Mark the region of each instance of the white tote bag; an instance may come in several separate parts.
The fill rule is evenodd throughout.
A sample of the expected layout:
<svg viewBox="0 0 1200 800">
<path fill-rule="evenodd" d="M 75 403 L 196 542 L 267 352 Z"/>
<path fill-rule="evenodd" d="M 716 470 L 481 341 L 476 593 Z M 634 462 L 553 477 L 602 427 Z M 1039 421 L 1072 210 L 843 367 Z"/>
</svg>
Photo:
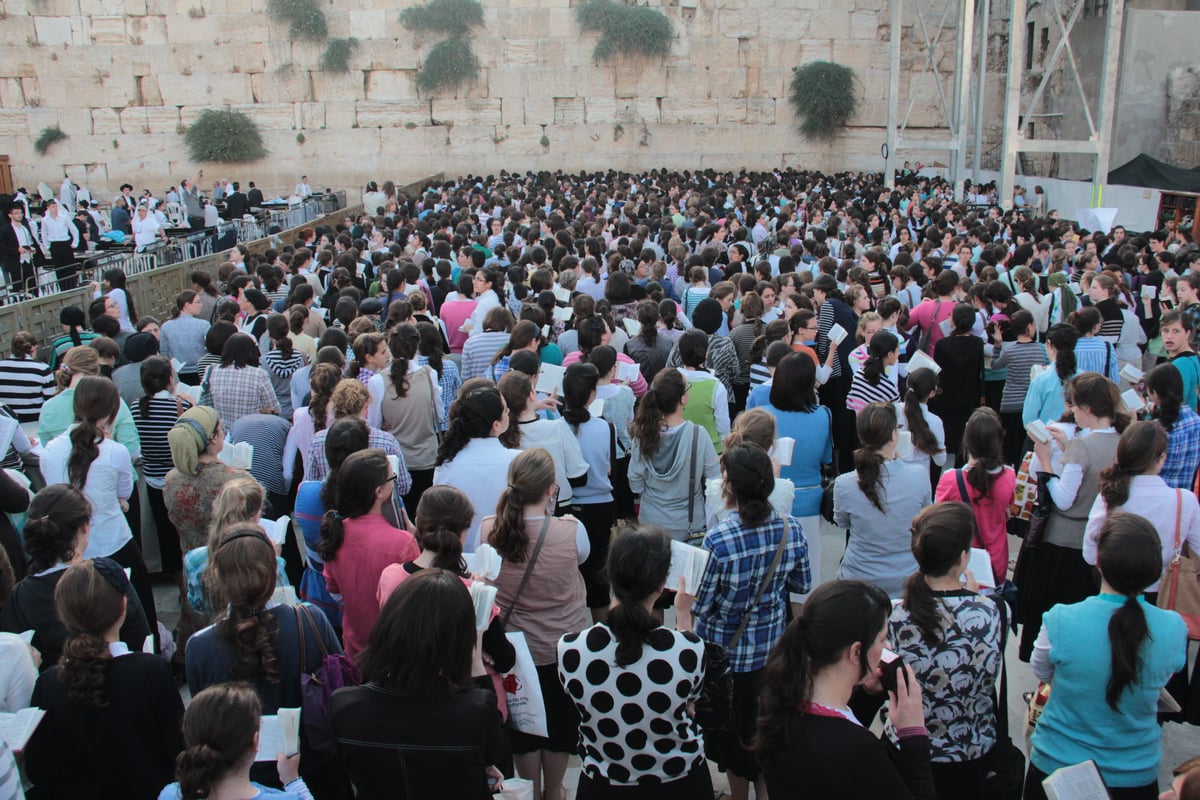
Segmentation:
<svg viewBox="0 0 1200 800">
<path fill-rule="evenodd" d="M 545 705 L 535 666 L 523 632 L 507 632 L 506 636 L 515 649 L 515 663 L 512 669 L 503 677 L 508 706 L 509 719 L 515 729 L 523 733 L 541 737 L 548 737 L 548 725 Z"/>
</svg>

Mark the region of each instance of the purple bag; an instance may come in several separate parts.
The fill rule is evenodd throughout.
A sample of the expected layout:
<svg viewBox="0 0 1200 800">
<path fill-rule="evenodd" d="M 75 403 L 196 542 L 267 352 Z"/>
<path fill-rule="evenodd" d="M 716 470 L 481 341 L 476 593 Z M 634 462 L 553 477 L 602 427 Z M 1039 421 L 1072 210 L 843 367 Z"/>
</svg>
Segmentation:
<svg viewBox="0 0 1200 800">
<path fill-rule="evenodd" d="M 302 702 L 301 718 L 303 730 L 310 750 L 333 753 L 335 744 L 329 713 L 331 698 L 334 691 L 345 686 L 354 686 L 363 683 L 361 672 L 345 654 L 333 654 L 329 653 L 318 631 L 310 610 L 303 604 L 295 606 L 299 637 L 300 679 Z M 316 671 L 310 673 L 306 671 L 305 626 L 311 631 L 321 650 L 322 660 Z M 301 623 L 301 615 L 306 622 Z"/>
</svg>

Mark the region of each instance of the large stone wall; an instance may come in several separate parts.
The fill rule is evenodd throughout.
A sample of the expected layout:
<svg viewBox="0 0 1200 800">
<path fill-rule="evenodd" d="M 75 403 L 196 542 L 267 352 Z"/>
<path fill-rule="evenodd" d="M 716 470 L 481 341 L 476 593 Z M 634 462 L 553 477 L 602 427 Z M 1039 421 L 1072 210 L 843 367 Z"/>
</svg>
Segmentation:
<svg viewBox="0 0 1200 800">
<path fill-rule="evenodd" d="M 418 95 L 415 74 L 434 39 L 421 42 L 398 22 L 403 2 L 352 0 L 323 4 L 332 36 L 354 36 L 360 41 L 347 75 L 320 71 L 321 44 L 288 41 L 286 25 L 267 19 L 266 0 L 0 0 L 0 152 L 11 155 L 18 183 L 59 182 L 64 171 L 93 190 L 113 190 L 122 182 L 159 187 L 195 171 L 182 147 L 181 131 L 205 108 L 227 105 L 246 112 L 262 128 L 271 156 L 262 163 L 236 167 L 209 166 L 205 176 L 253 179 L 270 192 L 290 188 L 302 172 L 322 186 L 353 187 L 382 176 L 400 181 L 443 170 L 450 174 L 517 169 L 764 167 L 793 164 L 821 168 L 879 169 L 886 114 L 888 9 L 884 0 L 687 0 L 662 7 L 677 35 L 666 59 L 627 59 L 596 65 L 591 54 L 597 37 L 580 32 L 570 0 L 483 0 L 484 24 L 472 36 L 481 67 L 479 79 L 452 94 Z M 832 144 L 808 141 L 798 133 L 786 91 L 792 67 L 824 58 L 854 67 L 859 78 L 860 110 L 851 127 Z M 935 125 L 933 82 L 926 80 L 909 126 Z M 40 158 L 31 143 L 43 128 L 57 124 L 70 138 Z M 950 53 L 954 43 L 946 36 L 938 49 Z"/>
</svg>

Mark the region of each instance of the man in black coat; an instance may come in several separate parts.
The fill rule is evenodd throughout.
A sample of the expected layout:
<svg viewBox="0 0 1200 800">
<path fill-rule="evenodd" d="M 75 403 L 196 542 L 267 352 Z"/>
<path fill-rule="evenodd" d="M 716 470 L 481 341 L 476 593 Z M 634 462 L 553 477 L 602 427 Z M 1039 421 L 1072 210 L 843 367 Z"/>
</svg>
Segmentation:
<svg viewBox="0 0 1200 800">
<path fill-rule="evenodd" d="M 262 191 L 256 187 L 254 182 L 252 180 L 249 184 L 249 188 L 247 197 L 250 208 L 260 207 L 262 206 L 264 199 Z"/>
<path fill-rule="evenodd" d="M 232 183 L 232 191 L 225 197 L 225 218 L 231 220 L 237 220 L 242 218 L 249 210 L 250 203 L 249 203 L 246 195 L 240 192 L 240 186 L 238 182 Z"/>
<path fill-rule="evenodd" d="M 19 282 L 36 288 L 35 284 L 29 283 L 35 279 L 35 263 L 43 258 L 32 228 L 24 218 L 24 205 L 13 202 L 0 226 L 0 265 L 8 282 Z"/>
</svg>

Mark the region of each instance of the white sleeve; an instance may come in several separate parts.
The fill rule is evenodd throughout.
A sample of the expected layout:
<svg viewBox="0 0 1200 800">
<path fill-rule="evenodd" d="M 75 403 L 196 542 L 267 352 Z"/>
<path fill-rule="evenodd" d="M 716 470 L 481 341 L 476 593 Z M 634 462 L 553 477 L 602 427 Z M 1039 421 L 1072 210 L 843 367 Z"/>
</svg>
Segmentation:
<svg viewBox="0 0 1200 800">
<path fill-rule="evenodd" d="M 587 473 L 589 466 L 588 462 L 584 459 L 578 438 L 574 435 L 565 421 L 559 418 L 559 434 L 563 445 L 565 460 L 565 474 L 570 478 L 576 478 Z"/>
<path fill-rule="evenodd" d="M 5 634 L 0 639 L 0 662 L 5 668 L 3 672 L 5 676 L 0 697 L 0 711 L 12 713 L 29 706 L 34 687 L 38 676 L 29 648 L 19 637 L 13 634 Z"/>
<path fill-rule="evenodd" d="M 716 429 L 719 436 L 724 437 L 731 431 L 731 424 L 729 413 L 728 393 L 723 384 L 718 379 L 713 395 L 714 413 Z"/>
<path fill-rule="evenodd" d="M 1192 492 L 1186 490 L 1182 492 L 1183 506 L 1183 518 L 1181 534 L 1181 541 L 1186 542 L 1192 553 L 1200 552 L 1200 505 Z M 1173 539 L 1171 543 L 1173 549 Z"/>
<path fill-rule="evenodd" d="M 1048 484 L 1050 494 L 1055 506 L 1059 509 L 1068 509 L 1074 504 L 1083 480 L 1083 466 L 1076 463 L 1069 463 L 1064 465 L 1061 476 L 1057 478 L 1051 478 Z"/>
<path fill-rule="evenodd" d="M 585 562 L 590 555 L 590 540 L 585 527 L 582 522 L 577 521 L 576 536 L 576 542 L 578 554 L 577 558 L 579 565 Z"/>
<path fill-rule="evenodd" d="M 1108 508 L 1103 496 L 1097 495 L 1089 514 L 1086 524 L 1083 540 L 1082 553 L 1085 562 L 1090 565 L 1095 565 L 1097 557 L 1097 541 L 1099 533 L 1107 516 Z"/>
<path fill-rule="evenodd" d="M 1050 659 L 1051 644 L 1046 626 L 1043 624 L 1034 645 L 1031 662 L 1034 673 L 1039 680 L 1047 682 L 1051 681 L 1054 671 L 1054 667 Z"/>
<path fill-rule="evenodd" d="M 431 368 L 426 372 L 431 383 L 433 391 L 433 396 L 435 400 L 435 407 L 438 419 L 440 423 L 446 423 L 446 405 L 442 396 L 442 392 L 441 385 L 436 372 Z"/>
<path fill-rule="evenodd" d="M 824 385 L 828 382 L 832 374 L 832 367 L 824 364 L 822 364 L 815 369 L 815 380 L 818 385 Z"/>
<path fill-rule="evenodd" d="M 381 406 L 385 391 L 383 375 L 378 372 L 368 380 L 367 387 L 370 397 L 368 407 L 367 424 L 373 428 L 381 429 L 382 413 Z"/>
</svg>

